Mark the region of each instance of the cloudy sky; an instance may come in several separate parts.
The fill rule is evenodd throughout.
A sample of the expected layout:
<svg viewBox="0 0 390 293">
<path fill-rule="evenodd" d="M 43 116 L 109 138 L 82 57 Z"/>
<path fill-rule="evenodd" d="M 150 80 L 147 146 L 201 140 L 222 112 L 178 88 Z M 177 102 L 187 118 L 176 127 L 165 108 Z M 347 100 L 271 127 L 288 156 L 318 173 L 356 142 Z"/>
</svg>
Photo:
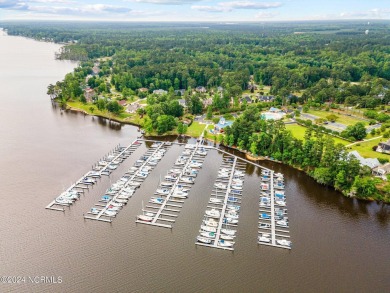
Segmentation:
<svg viewBox="0 0 390 293">
<path fill-rule="evenodd" d="M 65 20 L 109 20 L 142 21 L 265 21 L 288 20 L 314 20 L 337 19 L 390 19 L 390 0 L 287 0 L 269 1 L 249 0 L 227 1 L 197 0 L 86 0 L 79 1 L 69 0 L 0 0 L 0 20 L 16 19 Z"/>
</svg>

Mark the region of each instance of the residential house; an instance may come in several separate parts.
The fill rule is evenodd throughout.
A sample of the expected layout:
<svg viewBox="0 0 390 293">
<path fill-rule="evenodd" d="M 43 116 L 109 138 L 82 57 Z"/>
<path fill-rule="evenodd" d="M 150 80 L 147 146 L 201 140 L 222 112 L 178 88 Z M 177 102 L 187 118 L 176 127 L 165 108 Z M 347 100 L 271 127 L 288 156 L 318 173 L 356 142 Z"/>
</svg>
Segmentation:
<svg viewBox="0 0 390 293">
<path fill-rule="evenodd" d="M 224 90 L 223 87 L 219 86 L 218 85 L 217 90 L 218 92 L 222 92 Z"/>
<path fill-rule="evenodd" d="M 371 169 L 373 169 L 381 165 L 378 159 L 376 158 L 364 158 L 360 155 L 358 151 L 353 151 L 349 153 L 349 156 L 354 156 L 359 162 L 361 166 L 367 166 Z"/>
<path fill-rule="evenodd" d="M 184 89 L 181 89 L 173 91 L 175 92 L 175 95 L 182 96 L 184 96 L 186 90 Z"/>
<path fill-rule="evenodd" d="M 169 93 L 168 92 L 162 89 L 157 89 L 159 90 L 155 90 L 154 89 L 153 94 L 162 95 Z"/>
<path fill-rule="evenodd" d="M 117 102 L 119 103 L 118 104 L 124 107 L 127 105 L 127 101 L 125 100 L 121 100 Z"/>
<path fill-rule="evenodd" d="M 257 97 L 259 102 L 273 102 L 275 98 L 273 97 L 275 96 L 269 95 L 271 96 L 257 94 L 256 97 Z"/>
<path fill-rule="evenodd" d="M 206 108 L 210 105 L 212 105 L 213 99 L 211 98 L 206 98 L 208 99 L 205 99 L 201 102 L 203 102 L 203 106 Z"/>
<path fill-rule="evenodd" d="M 95 63 L 92 69 L 92 75 L 98 75 L 100 71 L 99 65 L 100 65 L 99 63 Z"/>
<path fill-rule="evenodd" d="M 245 95 L 240 99 L 240 103 L 243 103 L 245 100 L 248 104 L 253 102 L 252 101 L 252 100 L 250 96 L 249 95 Z"/>
<path fill-rule="evenodd" d="M 207 89 L 203 86 L 197 86 L 195 90 L 200 93 L 206 93 L 207 91 Z"/>
<path fill-rule="evenodd" d="M 185 99 L 179 99 L 178 101 L 180 105 L 184 107 L 185 108 L 187 108 L 187 104 Z"/>
<path fill-rule="evenodd" d="M 375 176 L 383 177 L 389 174 L 390 174 L 390 163 L 386 163 L 388 164 L 383 165 L 373 168 L 372 173 Z"/>
<path fill-rule="evenodd" d="M 87 102 L 92 102 L 92 98 L 95 96 L 95 92 L 94 89 L 93 89 L 89 87 L 88 87 L 84 89 L 84 96 Z"/>
<path fill-rule="evenodd" d="M 136 113 L 137 110 L 143 106 L 137 102 L 134 103 L 132 103 L 127 106 L 127 108 L 126 112 L 131 113 Z"/>
<path fill-rule="evenodd" d="M 382 153 L 390 154 L 390 140 L 386 141 L 388 142 L 383 142 L 379 143 L 378 147 L 377 147 L 376 151 Z"/>
<path fill-rule="evenodd" d="M 271 107 L 269 110 L 269 112 L 275 113 L 279 113 L 284 112 L 282 110 L 274 107 Z"/>
<path fill-rule="evenodd" d="M 138 92 L 148 92 L 148 88 L 140 88 L 139 87 Z"/>
</svg>

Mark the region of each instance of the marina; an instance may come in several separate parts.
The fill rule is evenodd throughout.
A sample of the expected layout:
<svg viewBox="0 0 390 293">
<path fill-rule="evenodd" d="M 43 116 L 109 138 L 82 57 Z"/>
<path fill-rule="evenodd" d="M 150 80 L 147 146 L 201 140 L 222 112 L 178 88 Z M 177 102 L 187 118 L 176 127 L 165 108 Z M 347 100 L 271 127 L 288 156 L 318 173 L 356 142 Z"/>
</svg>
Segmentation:
<svg viewBox="0 0 390 293">
<path fill-rule="evenodd" d="M 259 206 L 258 244 L 272 246 L 287 249 L 291 249 L 292 242 L 291 244 L 288 228 L 289 226 L 287 214 L 286 203 L 284 188 L 284 175 L 273 171 L 262 170 L 261 180 Z"/>
<path fill-rule="evenodd" d="M 199 141 L 195 144 L 186 144 L 182 153 L 176 160 L 173 168 L 168 171 L 166 176 L 164 176 L 164 181 L 160 181 L 159 188 L 155 191 L 154 196 L 150 198 L 149 203 L 146 207 L 142 206 L 142 214 L 138 215 L 136 219 L 136 223 L 144 224 L 172 229 L 171 228 L 181 209 L 185 199 L 188 198 L 191 187 L 195 182 L 195 179 L 201 168 L 205 157 L 207 154 L 207 149 L 202 146 Z"/>
<path fill-rule="evenodd" d="M 100 200 L 84 217 L 85 219 L 96 220 L 106 222 L 112 222 L 112 220 L 126 204 L 154 168 L 163 157 L 169 145 L 163 142 L 154 142 L 150 148 L 140 159 L 135 162 L 134 166 L 129 169 L 118 181 L 110 186 Z"/>
<path fill-rule="evenodd" d="M 234 250 L 235 239 L 237 230 L 235 230 L 238 223 L 242 192 L 245 163 L 239 163 L 237 156 L 227 156 L 225 155 L 221 166 L 218 172 L 218 177 L 215 182 L 213 192 L 206 210 L 201 227 L 200 232 L 196 239 L 196 245 L 198 245 L 227 250 Z"/>
<path fill-rule="evenodd" d="M 64 207 L 68 207 L 78 200 L 82 194 L 92 186 L 97 184 L 97 179 L 101 178 L 102 175 L 108 176 L 126 159 L 131 155 L 140 144 L 136 139 L 130 144 L 126 147 L 122 147 L 119 145 L 111 152 L 100 160 L 93 166 L 91 170 L 86 173 L 79 179 L 67 189 L 54 199 L 50 204 L 46 206 L 46 209 L 65 212 Z"/>
</svg>

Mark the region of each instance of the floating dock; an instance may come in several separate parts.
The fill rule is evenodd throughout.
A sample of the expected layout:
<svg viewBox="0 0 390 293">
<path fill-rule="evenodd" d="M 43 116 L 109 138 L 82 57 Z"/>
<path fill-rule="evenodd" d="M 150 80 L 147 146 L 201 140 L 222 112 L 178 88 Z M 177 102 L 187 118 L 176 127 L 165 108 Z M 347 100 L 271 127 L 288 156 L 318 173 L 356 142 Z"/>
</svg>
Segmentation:
<svg viewBox="0 0 390 293">
<path fill-rule="evenodd" d="M 185 199 L 188 195 L 191 187 L 194 183 L 198 172 L 202 165 L 207 152 L 203 146 L 200 146 L 199 142 L 194 145 L 188 144 L 185 147 L 185 151 L 177 159 L 174 166 L 171 170 L 175 170 L 175 172 L 170 172 L 165 178 L 170 178 L 168 182 L 160 183 L 160 187 L 156 190 L 155 195 L 156 197 L 151 198 L 149 202 L 151 205 L 146 206 L 146 208 L 142 210 L 143 214 L 148 216 L 147 221 L 142 220 L 138 215 L 136 222 L 137 223 L 167 228 L 171 228 L 181 209 Z M 157 191 L 166 189 L 165 193 L 161 194 Z"/>
<path fill-rule="evenodd" d="M 98 204 L 83 216 L 86 219 L 108 222 L 112 222 L 112 218 L 115 218 L 121 209 L 132 196 L 135 192 L 136 188 L 140 187 L 141 183 L 145 180 L 149 173 L 149 171 L 153 170 L 157 163 L 153 163 L 153 165 L 148 167 L 148 171 L 142 171 L 145 167 L 155 161 L 159 162 L 166 150 L 162 151 L 163 147 L 167 145 L 163 142 L 156 142 L 152 146 L 134 165 L 134 166 L 127 171 L 122 178 L 124 178 L 126 181 L 119 180 L 108 189 L 112 190 L 119 184 L 118 190 L 112 192 L 114 195 L 104 195 Z M 132 175 L 128 177 L 124 177 L 124 176 L 129 174 L 130 171 Z"/>
<path fill-rule="evenodd" d="M 84 193 L 84 190 L 89 189 L 89 187 L 97 183 L 97 178 L 101 178 L 102 175 L 110 175 L 112 171 L 116 169 L 116 167 L 132 154 L 135 150 L 140 144 L 136 139 L 130 144 L 126 147 L 122 147 L 118 146 L 110 153 L 106 156 L 94 166 L 93 166 L 92 170 L 87 172 L 79 179 L 50 203 L 45 207 L 47 209 L 64 212 L 65 211 L 64 207 L 68 207 L 74 203 L 80 197 L 80 193 Z M 71 192 L 73 197 L 69 197 Z"/>
</svg>

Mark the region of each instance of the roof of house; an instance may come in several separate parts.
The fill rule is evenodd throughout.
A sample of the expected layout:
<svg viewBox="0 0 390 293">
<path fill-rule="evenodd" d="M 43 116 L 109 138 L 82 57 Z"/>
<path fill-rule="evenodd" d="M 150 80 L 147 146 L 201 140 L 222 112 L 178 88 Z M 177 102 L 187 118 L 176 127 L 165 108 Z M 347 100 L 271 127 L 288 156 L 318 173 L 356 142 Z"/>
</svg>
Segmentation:
<svg viewBox="0 0 390 293">
<path fill-rule="evenodd" d="M 123 106 L 127 105 L 127 101 L 125 100 L 122 100 L 118 101 L 118 104 L 122 106 Z"/>
<path fill-rule="evenodd" d="M 359 162 L 361 166 L 367 166 L 371 168 L 372 169 L 381 165 L 378 159 L 376 158 L 364 158 L 360 155 L 358 151 L 353 151 L 349 153 L 349 155 L 353 155 Z"/>
</svg>

